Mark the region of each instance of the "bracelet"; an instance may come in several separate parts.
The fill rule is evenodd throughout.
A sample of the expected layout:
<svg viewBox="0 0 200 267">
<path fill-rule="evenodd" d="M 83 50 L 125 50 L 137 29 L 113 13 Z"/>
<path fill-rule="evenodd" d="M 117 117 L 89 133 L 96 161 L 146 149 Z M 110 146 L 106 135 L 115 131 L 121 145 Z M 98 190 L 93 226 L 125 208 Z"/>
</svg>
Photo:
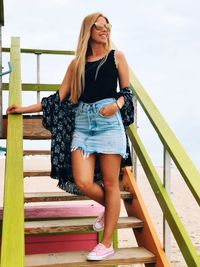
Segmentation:
<svg viewBox="0 0 200 267">
<path fill-rule="evenodd" d="M 119 110 L 122 108 L 121 102 L 120 104 L 116 99 L 117 108 L 118 106 Z"/>
</svg>

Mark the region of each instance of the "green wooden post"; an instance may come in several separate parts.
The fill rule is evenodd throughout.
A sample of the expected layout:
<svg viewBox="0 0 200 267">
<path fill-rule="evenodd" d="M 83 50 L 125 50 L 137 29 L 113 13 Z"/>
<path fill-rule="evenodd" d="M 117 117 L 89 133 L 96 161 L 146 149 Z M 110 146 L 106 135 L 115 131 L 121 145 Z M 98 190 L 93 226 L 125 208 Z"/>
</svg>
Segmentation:
<svg viewBox="0 0 200 267">
<path fill-rule="evenodd" d="M 4 7 L 3 0 L 0 0 L 0 74 L 2 71 L 2 26 L 4 26 Z M 2 110 L 2 77 L 0 77 L 0 139 L 3 135 L 3 118 L 2 113 L 3 115 Z"/>
<path fill-rule="evenodd" d="M 2 236 L 1 259 L 1 267 L 24 267 L 24 196 L 23 173 L 23 164 L 22 131 L 22 115 L 8 115 L 7 149 L 4 190 L 4 202 L 3 223 Z M 13 70 L 10 76 L 9 101 L 9 105 L 15 103 L 19 105 L 21 104 L 21 81 L 20 58 L 20 39 L 14 36 L 11 40 L 11 61 Z"/>
<path fill-rule="evenodd" d="M 2 92 L 3 90 L 2 86 L 3 88 L 2 81 L 2 76 L 0 76 L 0 138 L 2 138 L 3 134 L 3 106 L 2 108 L 3 104 L 2 106 L 3 103 L 2 98 L 3 100 L 2 94 L 3 96 Z M 2 72 L 2 26 L 0 21 L 0 72 Z M 1 5 L 0 7 L 1 9 Z"/>
<path fill-rule="evenodd" d="M 113 246 L 115 249 L 118 248 L 118 230 L 116 230 L 118 229 L 114 230 L 113 237 Z M 99 231 L 101 232 L 98 232 L 98 242 L 101 242 L 103 234 L 103 231 Z"/>
<path fill-rule="evenodd" d="M 118 248 L 118 230 L 116 230 L 118 229 L 114 230 L 113 237 L 113 248 L 116 249 Z M 103 234 L 103 231 L 99 231 L 101 232 L 98 232 L 98 243 L 101 242 Z M 117 267 L 117 265 L 113 265 L 111 266 L 107 266 L 110 267 Z"/>
</svg>

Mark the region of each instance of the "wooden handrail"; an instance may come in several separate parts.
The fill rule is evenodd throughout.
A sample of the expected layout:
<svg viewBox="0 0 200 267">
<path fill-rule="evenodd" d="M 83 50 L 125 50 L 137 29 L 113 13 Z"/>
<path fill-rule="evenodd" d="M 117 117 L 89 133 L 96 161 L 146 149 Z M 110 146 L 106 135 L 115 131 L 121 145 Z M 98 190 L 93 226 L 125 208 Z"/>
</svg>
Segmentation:
<svg viewBox="0 0 200 267">
<path fill-rule="evenodd" d="M 1 267 L 24 267 L 24 196 L 23 173 L 23 162 L 22 127 L 22 115 L 11 115 L 8 116 L 7 150 L 5 174 L 4 191 L 4 202 L 3 223 L 2 234 L 1 257 Z M 20 39 L 16 37 L 11 37 L 11 53 L 10 55 L 13 68 L 13 71 L 10 76 L 9 100 L 9 104 L 15 103 L 19 105 L 21 104 L 21 77 L 20 54 Z"/>
<path fill-rule="evenodd" d="M 22 91 L 36 91 L 34 92 L 41 91 L 55 91 L 59 89 L 60 84 L 45 84 L 29 83 L 22 83 Z M 9 89 L 9 83 L 3 83 L 2 89 L 5 91 L 8 91 Z"/>
<path fill-rule="evenodd" d="M 170 128 L 161 114 L 147 93 L 134 74 L 130 69 L 131 85 L 136 96 L 146 114 L 158 135 L 161 141 L 168 151 L 174 162 L 177 167 L 182 175 L 188 187 L 192 193 L 198 204 L 200 205 L 200 174 L 196 167 L 195 167 L 193 163 L 188 156 L 180 143 L 173 132 Z"/>
<path fill-rule="evenodd" d="M 55 50 L 39 49 L 30 49 L 22 48 L 20 49 L 21 53 L 38 54 L 44 54 L 61 55 L 74 55 L 75 53 L 74 51 L 70 50 Z M 2 48 L 2 52 L 10 52 L 10 48 L 4 48 L 6 47 Z"/>
</svg>

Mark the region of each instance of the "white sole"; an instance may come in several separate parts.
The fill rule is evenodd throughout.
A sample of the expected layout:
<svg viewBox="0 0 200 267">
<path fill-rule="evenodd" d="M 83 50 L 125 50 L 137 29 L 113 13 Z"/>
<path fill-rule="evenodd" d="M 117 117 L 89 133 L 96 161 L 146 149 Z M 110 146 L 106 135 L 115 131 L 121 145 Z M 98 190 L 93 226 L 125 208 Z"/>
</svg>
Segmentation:
<svg viewBox="0 0 200 267">
<path fill-rule="evenodd" d="M 95 228 L 94 224 L 93 226 L 93 230 L 97 232 L 103 231 L 104 229 L 105 228 L 97 229 L 99 228 Z"/>
<path fill-rule="evenodd" d="M 87 256 L 87 260 L 92 261 L 98 261 L 103 260 L 114 255 L 115 252 L 114 251 L 111 253 L 107 254 L 103 256 Z"/>
</svg>

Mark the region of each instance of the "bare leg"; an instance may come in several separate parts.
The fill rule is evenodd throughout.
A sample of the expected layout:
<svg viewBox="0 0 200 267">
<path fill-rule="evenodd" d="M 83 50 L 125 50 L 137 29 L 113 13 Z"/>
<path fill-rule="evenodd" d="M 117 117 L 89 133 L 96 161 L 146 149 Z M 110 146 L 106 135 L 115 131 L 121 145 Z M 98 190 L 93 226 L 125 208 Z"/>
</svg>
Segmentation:
<svg viewBox="0 0 200 267">
<path fill-rule="evenodd" d="M 94 177 L 95 159 L 95 155 L 91 154 L 88 158 L 83 159 L 83 152 L 80 150 L 76 150 L 72 152 L 72 170 L 74 179 L 79 189 L 87 196 L 93 200 L 94 200 L 102 205 L 104 205 L 104 192 L 103 190 L 98 184 L 94 183 Z"/>
<path fill-rule="evenodd" d="M 120 165 L 121 161 L 121 157 L 120 155 L 106 154 L 101 154 L 100 157 L 100 165 L 103 178 L 104 182 L 105 192 L 105 215 L 104 228 L 103 237 L 101 243 L 102 243 L 107 247 L 111 246 L 113 232 L 116 226 L 119 217 L 120 209 L 120 198 L 119 179 Z"/>
</svg>

